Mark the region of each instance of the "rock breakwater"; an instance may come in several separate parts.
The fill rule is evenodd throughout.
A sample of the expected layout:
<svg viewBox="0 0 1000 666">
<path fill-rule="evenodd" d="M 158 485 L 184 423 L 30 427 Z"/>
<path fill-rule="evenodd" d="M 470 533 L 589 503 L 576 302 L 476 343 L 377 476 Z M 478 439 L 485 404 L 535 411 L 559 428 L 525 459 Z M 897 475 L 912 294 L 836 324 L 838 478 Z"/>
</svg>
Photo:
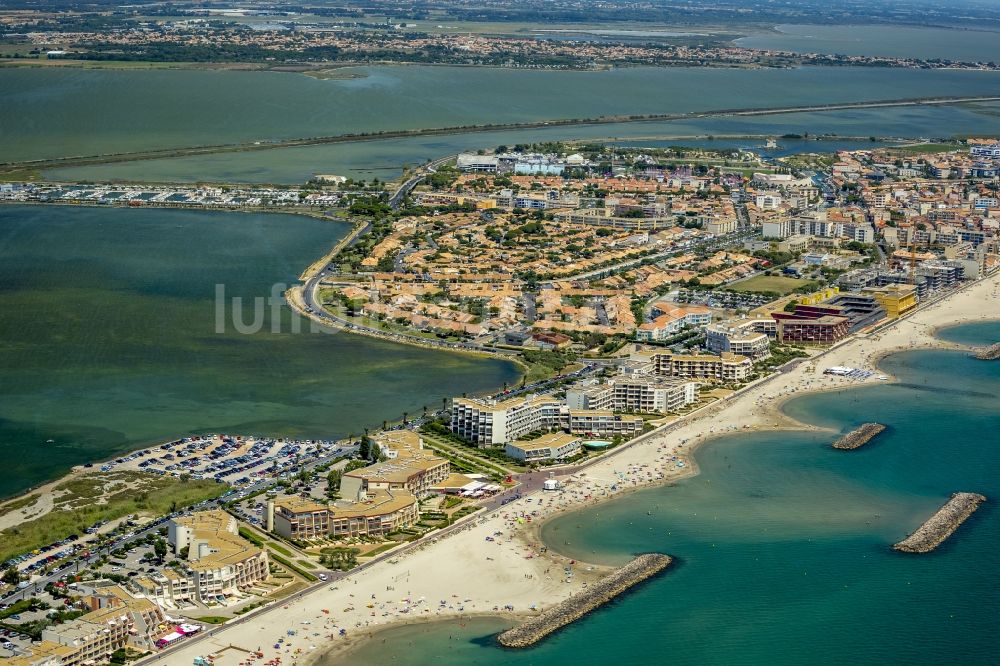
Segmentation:
<svg viewBox="0 0 1000 666">
<path fill-rule="evenodd" d="M 982 349 L 975 354 L 975 359 L 986 360 L 995 360 L 1000 359 L 1000 343 L 996 343 Z"/>
<path fill-rule="evenodd" d="M 878 423 L 865 423 L 832 443 L 833 448 L 844 450 L 851 450 L 859 448 L 870 441 L 875 437 L 886 429 L 886 426 Z"/>
<path fill-rule="evenodd" d="M 639 583 L 660 573 L 670 565 L 672 558 L 663 554 L 649 553 L 640 555 L 606 577 L 548 610 L 518 626 L 500 634 L 497 640 L 501 646 L 511 648 L 524 648 L 535 644 L 553 632 L 579 619 L 588 613 L 600 607 Z"/>
<path fill-rule="evenodd" d="M 970 516 L 986 501 L 986 497 L 980 494 L 965 492 L 958 492 L 911 535 L 893 546 L 894 550 L 910 553 L 926 553 L 933 550 L 944 541 Z"/>
</svg>

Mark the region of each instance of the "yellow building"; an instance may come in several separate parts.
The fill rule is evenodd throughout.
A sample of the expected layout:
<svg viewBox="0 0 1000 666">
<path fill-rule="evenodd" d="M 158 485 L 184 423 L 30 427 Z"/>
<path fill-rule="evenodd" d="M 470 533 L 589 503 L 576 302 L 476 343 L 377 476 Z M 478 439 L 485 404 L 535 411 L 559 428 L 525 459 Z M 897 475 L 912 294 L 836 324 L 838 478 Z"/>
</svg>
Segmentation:
<svg viewBox="0 0 1000 666">
<path fill-rule="evenodd" d="M 418 520 L 418 508 L 416 495 L 404 489 L 378 488 L 365 492 L 359 501 L 330 504 L 322 504 L 308 498 L 286 497 L 275 500 L 269 511 L 273 511 L 273 531 L 287 538 L 304 540 L 364 536 L 384 536 L 390 532 L 410 526 Z"/>
<path fill-rule="evenodd" d="M 159 606 L 147 599 L 133 597 L 120 587 L 116 585 L 94 589 L 84 600 L 93 610 L 77 619 L 44 629 L 41 642 L 31 644 L 30 653 L 2 662 L 14 666 L 81 666 L 106 663 L 115 651 L 130 645 L 140 650 L 152 649 L 156 639 L 167 620 Z"/>
<path fill-rule="evenodd" d="M 329 534 L 330 507 L 309 498 L 291 497 L 283 497 L 269 504 L 268 511 L 273 512 L 272 523 L 274 532 L 287 538 L 304 539 L 326 538 Z"/>
<path fill-rule="evenodd" d="M 375 443 L 388 460 L 345 473 L 341 480 L 341 495 L 346 499 L 364 498 L 365 494 L 374 490 L 405 490 L 418 496 L 428 493 L 434 485 L 447 478 L 450 472 L 450 466 L 448 461 L 423 448 L 423 441 L 417 433 L 407 430 L 384 433 L 375 439 Z"/>
<path fill-rule="evenodd" d="M 186 561 L 178 569 L 165 568 L 161 571 L 136 578 L 133 583 L 144 595 L 168 606 L 175 607 L 198 602 L 217 602 L 219 598 L 235 595 L 268 578 L 269 570 L 267 553 L 239 536 L 237 520 L 221 509 L 194 513 L 171 520 L 168 524 L 168 540 L 176 555 L 186 556 Z"/>
<path fill-rule="evenodd" d="M 916 308 L 918 303 L 916 291 L 913 285 L 895 284 L 879 287 L 870 287 L 863 289 L 864 293 L 871 294 L 883 308 L 886 312 L 889 319 L 897 318 Z"/>
</svg>

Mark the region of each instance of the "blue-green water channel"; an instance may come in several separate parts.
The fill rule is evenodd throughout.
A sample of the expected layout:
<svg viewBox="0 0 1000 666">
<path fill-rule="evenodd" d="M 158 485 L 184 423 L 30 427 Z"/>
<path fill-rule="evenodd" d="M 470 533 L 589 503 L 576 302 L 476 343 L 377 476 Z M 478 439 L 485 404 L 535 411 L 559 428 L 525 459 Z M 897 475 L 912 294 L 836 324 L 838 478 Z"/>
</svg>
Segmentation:
<svg viewBox="0 0 1000 666">
<path fill-rule="evenodd" d="M 386 130 L 587 117 L 612 114 L 652 114 L 933 96 L 1000 94 L 1000 72 L 862 68 L 727 69 L 638 67 L 588 72 L 421 66 L 372 66 L 351 70 L 363 79 L 321 80 L 291 73 L 177 70 L 95 70 L 60 68 L 0 68 L 0 155 L 6 161 L 282 139 Z"/>
<path fill-rule="evenodd" d="M 232 301 L 228 301 L 224 333 L 216 332 L 215 285 L 224 284 L 227 297 L 240 296 L 246 301 L 243 323 L 252 324 L 252 299 L 270 296 L 273 283 L 293 284 L 302 269 L 328 250 L 347 231 L 345 225 L 294 215 L 34 206 L 0 206 L 0 461 L 0 498 L 61 474 L 72 465 L 98 460 L 145 443 L 201 431 L 317 437 L 344 436 L 427 407 L 440 407 L 443 397 L 489 390 L 517 378 L 517 370 L 511 364 L 383 342 L 346 334 L 292 333 L 292 312 L 281 306 L 275 333 L 270 308 L 265 308 L 262 332 L 241 335 L 232 323 Z"/>
<path fill-rule="evenodd" d="M 1000 362 L 975 361 L 963 352 L 934 350 L 898 354 L 885 359 L 882 366 L 902 381 L 798 398 L 786 406 L 790 416 L 842 432 L 871 419 L 890 425 L 890 429 L 867 447 L 849 453 L 830 449 L 835 432 L 768 432 L 728 436 L 714 441 L 697 452 L 701 474 L 670 487 L 646 490 L 600 506 L 558 518 L 544 527 L 544 540 L 570 557 L 620 564 L 637 552 L 660 551 L 679 557 L 678 567 L 527 651 L 510 652 L 493 647 L 491 635 L 508 625 L 497 619 L 407 627 L 383 633 L 348 657 L 354 663 L 433 664 L 732 664 L 995 664 L 1000 613 L 998 596 L 1000 517 L 994 503 L 987 504 L 938 550 L 926 556 L 906 556 L 890 551 L 891 544 L 909 534 L 955 491 L 980 491 L 995 501 L 1000 493 Z M 1000 340 L 1000 322 L 948 330 L 948 338 L 979 344 Z"/>
<path fill-rule="evenodd" d="M 718 138 L 711 141 L 660 139 L 656 137 L 693 136 L 780 136 L 788 133 L 816 135 L 833 134 L 844 137 L 948 137 L 964 134 L 992 136 L 1000 133 L 1000 104 L 978 103 L 952 106 L 919 106 L 768 115 L 762 116 L 556 127 L 521 131 L 471 133 L 317 145 L 311 146 L 48 169 L 44 177 L 59 181 L 100 181 L 193 182 L 302 183 L 318 174 L 335 174 L 358 178 L 387 180 L 400 176 L 404 163 L 412 165 L 453 153 L 523 143 L 606 137 L 622 144 L 655 146 L 700 145 L 717 148 L 754 147 L 764 141 Z M 870 148 L 870 142 L 840 140 L 806 141 L 778 139 L 782 148 L 769 154 L 779 155 L 794 152 L 829 152 Z"/>
</svg>

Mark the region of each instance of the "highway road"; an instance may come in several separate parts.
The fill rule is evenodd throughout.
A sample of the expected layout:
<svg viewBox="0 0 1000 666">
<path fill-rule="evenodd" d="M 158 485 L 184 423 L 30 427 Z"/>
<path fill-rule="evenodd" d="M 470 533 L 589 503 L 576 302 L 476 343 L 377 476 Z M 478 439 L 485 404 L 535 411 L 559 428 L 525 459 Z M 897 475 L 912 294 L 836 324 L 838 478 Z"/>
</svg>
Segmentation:
<svg viewBox="0 0 1000 666">
<path fill-rule="evenodd" d="M 419 168 L 416 173 L 405 180 L 389 198 L 389 205 L 394 209 L 398 208 L 407 195 L 412 191 L 415 186 L 430 174 L 435 173 L 436 169 L 457 158 L 457 155 L 448 155 L 428 163 Z"/>
</svg>

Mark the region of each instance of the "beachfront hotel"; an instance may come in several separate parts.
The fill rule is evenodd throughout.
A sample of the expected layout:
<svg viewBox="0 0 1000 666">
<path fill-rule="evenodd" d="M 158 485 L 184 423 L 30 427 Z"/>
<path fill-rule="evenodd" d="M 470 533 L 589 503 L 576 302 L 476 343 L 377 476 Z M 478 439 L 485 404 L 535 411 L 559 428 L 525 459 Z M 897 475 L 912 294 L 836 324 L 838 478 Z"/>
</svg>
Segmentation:
<svg viewBox="0 0 1000 666">
<path fill-rule="evenodd" d="M 457 398 L 452 401 L 451 430 L 457 435 L 481 447 L 501 446 L 535 430 L 546 429 L 558 426 L 561 403 L 554 398 L 531 396 L 513 398 L 503 401 L 495 401 L 473 398 Z"/>
<path fill-rule="evenodd" d="M 544 434 L 534 440 L 520 440 L 508 443 L 505 448 L 507 455 L 517 460 L 527 463 L 542 461 L 561 461 L 579 454 L 581 450 L 581 436 L 559 432 Z"/>
<path fill-rule="evenodd" d="M 896 284 L 877 287 L 867 287 L 863 289 L 864 293 L 873 296 L 884 309 L 889 319 L 894 319 L 906 314 L 917 307 L 918 299 L 914 285 Z"/>
<path fill-rule="evenodd" d="M 776 321 L 770 318 L 764 319 L 757 318 L 751 319 L 729 321 L 708 325 L 705 329 L 706 337 L 705 348 L 714 354 L 731 353 L 747 357 L 754 361 L 764 360 L 770 356 L 770 344 L 776 333 Z"/>
<path fill-rule="evenodd" d="M 727 352 L 716 355 L 707 354 L 693 355 L 680 355 L 664 351 L 654 351 L 650 352 L 635 352 L 631 357 L 646 360 L 652 363 L 655 374 L 666 376 L 716 380 L 724 382 L 745 382 L 752 371 L 752 361 L 748 357 Z"/>
<path fill-rule="evenodd" d="M 567 389 L 566 402 L 570 410 L 605 410 L 638 413 L 664 413 L 677 410 L 697 400 L 697 383 L 683 379 L 640 374 L 630 374 L 617 377 L 607 384 L 584 385 Z"/>
<path fill-rule="evenodd" d="M 448 461 L 424 449 L 423 440 L 418 433 L 408 430 L 380 433 L 373 443 L 388 460 L 344 473 L 341 478 L 340 491 L 345 500 L 334 503 L 322 503 L 310 497 L 287 496 L 267 503 L 267 529 L 285 537 L 298 540 L 382 536 L 414 524 L 419 519 L 418 498 L 430 493 L 450 476 L 450 465 Z"/>
<path fill-rule="evenodd" d="M 794 312 L 774 312 L 770 315 L 777 321 L 779 342 L 786 343 L 812 345 L 829 345 L 837 343 L 847 337 L 850 332 L 850 319 L 839 314 L 840 310 L 836 308 L 827 308 L 816 306 L 798 306 Z"/>
<path fill-rule="evenodd" d="M 283 497 L 268 503 L 269 520 L 275 533 L 287 538 L 297 540 L 330 539 L 371 536 L 383 537 L 394 531 L 410 526 L 418 520 L 419 514 L 416 496 L 408 491 L 400 489 L 395 490 L 377 489 L 370 492 L 360 501 L 341 504 L 324 504 L 309 498 L 293 497 Z"/>
<path fill-rule="evenodd" d="M 128 646 L 144 651 L 154 648 L 156 638 L 168 628 L 167 619 L 158 605 L 147 599 L 136 598 L 117 585 L 93 586 L 80 585 L 90 590 L 83 600 L 92 610 L 79 618 L 43 629 L 41 642 L 31 644 L 29 653 L 13 657 L 3 662 L 9 666 L 85 666 L 91 664 L 107 663 L 115 651 Z"/>
<path fill-rule="evenodd" d="M 344 473 L 341 480 L 340 492 L 343 497 L 364 499 L 369 492 L 376 490 L 404 490 L 419 497 L 430 493 L 433 486 L 447 478 L 450 472 L 450 466 L 447 460 L 423 449 L 423 441 L 416 432 L 403 430 L 385 434 L 375 439 L 376 443 L 389 460 Z"/>
<path fill-rule="evenodd" d="M 183 560 L 180 566 L 135 578 L 132 584 L 139 592 L 165 606 L 174 608 L 199 603 L 224 603 L 227 597 L 238 596 L 255 584 L 268 578 L 269 570 L 267 553 L 239 536 L 237 519 L 221 510 L 199 512 L 170 520 L 168 524 L 168 542 L 177 556 Z"/>
<path fill-rule="evenodd" d="M 645 426 L 645 421 L 641 416 L 621 414 L 602 410 L 574 410 L 570 409 L 567 414 L 566 427 L 571 434 L 608 438 L 619 436 L 624 439 L 628 439 L 642 433 Z"/>
</svg>

